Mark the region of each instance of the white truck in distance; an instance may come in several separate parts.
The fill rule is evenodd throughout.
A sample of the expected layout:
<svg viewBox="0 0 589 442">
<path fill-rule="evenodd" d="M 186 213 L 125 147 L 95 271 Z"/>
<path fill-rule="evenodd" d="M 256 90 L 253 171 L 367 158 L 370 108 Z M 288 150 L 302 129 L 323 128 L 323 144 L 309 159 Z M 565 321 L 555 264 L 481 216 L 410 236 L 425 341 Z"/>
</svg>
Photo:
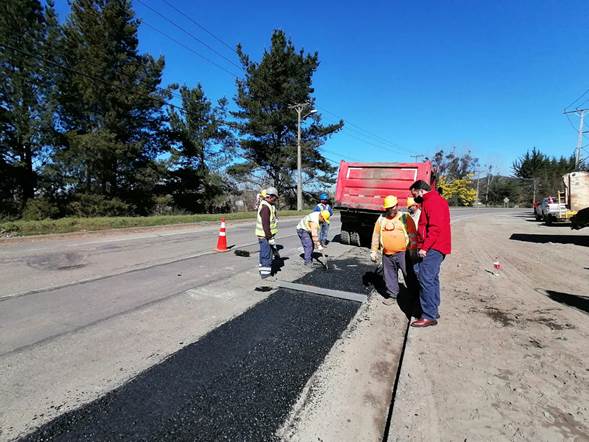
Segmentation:
<svg viewBox="0 0 589 442">
<path fill-rule="evenodd" d="M 559 192 L 556 198 L 550 196 L 543 198 L 542 202 L 535 208 L 535 215 L 537 220 L 543 219 L 548 225 L 554 222 L 563 222 L 568 221 L 580 211 L 589 207 L 589 172 L 585 171 L 576 171 L 563 175 L 564 192 Z"/>
</svg>

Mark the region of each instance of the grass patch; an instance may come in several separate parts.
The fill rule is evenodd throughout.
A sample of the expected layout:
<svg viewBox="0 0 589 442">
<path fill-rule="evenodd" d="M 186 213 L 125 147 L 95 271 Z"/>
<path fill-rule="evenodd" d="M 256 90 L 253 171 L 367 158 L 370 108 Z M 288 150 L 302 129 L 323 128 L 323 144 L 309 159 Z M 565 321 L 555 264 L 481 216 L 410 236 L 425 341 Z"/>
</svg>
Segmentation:
<svg viewBox="0 0 589 442">
<path fill-rule="evenodd" d="M 87 231 L 95 231 L 111 229 L 138 227 L 145 227 L 218 221 L 222 216 L 227 220 L 238 220 L 247 219 L 254 220 L 257 212 L 237 212 L 239 213 L 219 214 L 174 215 L 139 217 L 106 217 L 84 218 L 64 218 L 53 220 L 49 219 L 38 221 L 16 221 L 0 223 L 0 237 L 17 236 L 28 236 L 44 234 L 54 234 Z M 310 211 L 282 210 L 278 213 L 280 217 L 299 215 L 303 216 Z"/>
</svg>

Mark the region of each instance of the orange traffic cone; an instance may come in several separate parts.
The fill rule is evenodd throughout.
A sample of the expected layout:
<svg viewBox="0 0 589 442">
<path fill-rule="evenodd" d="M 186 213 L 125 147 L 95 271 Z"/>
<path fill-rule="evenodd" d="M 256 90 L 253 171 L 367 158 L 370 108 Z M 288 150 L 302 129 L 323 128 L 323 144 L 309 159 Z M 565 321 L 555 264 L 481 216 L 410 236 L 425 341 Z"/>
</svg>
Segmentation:
<svg viewBox="0 0 589 442">
<path fill-rule="evenodd" d="M 216 251 L 221 252 L 228 252 L 227 243 L 226 230 L 225 219 L 221 217 L 221 224 L 219 232 L 217 244 Z"/>
</svg>

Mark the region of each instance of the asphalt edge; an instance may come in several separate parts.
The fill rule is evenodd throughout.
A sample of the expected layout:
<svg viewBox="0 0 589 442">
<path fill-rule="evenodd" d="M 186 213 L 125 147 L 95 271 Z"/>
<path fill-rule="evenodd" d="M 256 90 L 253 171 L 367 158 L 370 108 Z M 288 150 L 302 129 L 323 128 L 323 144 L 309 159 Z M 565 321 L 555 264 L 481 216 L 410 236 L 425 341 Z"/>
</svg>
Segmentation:
<svg viewBox="0 0 589 442">
<path fill-rule="evenodd" d="M 408 320 L 406 326 L 403 343 L 401 348 L 401 352 L 399 356 L 397 370 L 391 394 L 391 400 L 383 433 L 382 441 L 388 441 L 391 434 L 395 405 L 397 398 L 399 383 L 402 376 L 405 377 L 406 365 L 403 364 L 406 350 L 409 342 L 410 330 L 411 332 L 410 320 Z"/>
</svg>

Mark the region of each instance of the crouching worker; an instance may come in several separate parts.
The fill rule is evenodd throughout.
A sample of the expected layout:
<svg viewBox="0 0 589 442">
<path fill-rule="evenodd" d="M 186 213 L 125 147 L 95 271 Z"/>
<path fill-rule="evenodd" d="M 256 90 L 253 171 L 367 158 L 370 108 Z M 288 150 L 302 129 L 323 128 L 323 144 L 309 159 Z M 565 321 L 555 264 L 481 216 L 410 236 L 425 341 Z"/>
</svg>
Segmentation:
<svg viewBox="0 0 589 442">
<path fill-rule="evenodd" d="M 373 233 L 371 247 L 371 261 L 377 262 L 379 249 L 382 249 L 383 256 L 382 256 L 384 276 L 387 292 L 387 297 L 383 301 L 384 304 L 389 305 L 394 304 L 399 293 L 398 270 L 401 270 L 407 285 L 412 285 L 415 278 L 411 266 L 407 267 L 406 251 L 410 243 L 410 239 L 408 231 L 409 216 L 398 211 L 398 202 L 397 197 L 391 195 L 384 198 L 384 205 L 385 214 L 380 216 L 376 221 Z"/>
<path fill-rule="evenodd" d="M 308 266 L 312 265 L 312 256 L 315 246 L 320 252 L 325 248 L 320 244 L 319 233 L 322 225 L 326 223 L 330 223 L 330 211 L 321 211 L 319 212 L 313 212 L 307 215 L 301 220 L 297 226 L 297 232 L 302 244 L 304 252 L 304 264 Z"/>
<path fill-rule="evenodd" d="M 315 207 L 314 210 L 316 212 L 328 211 L 331 217 L 333 214 L 333 210 L 329 202 L 329 197 L 327 193 L 321 193 L 319 197 L 320 201 Z M 329 223 L 323 223 L 320 230 L 319 238 L 320 242 L 323 247 L 327 246 L 328 238 L 329 227 Z"/>
<path fill-rule="evenodd" d="M 258 239 L 260 249 L 259 258 L 259 271 L 261 279 L 265 279 L 271 276 L 273 256 L 273 247 L 275 243 L 275 236 L 278 232 L 276 212 L 276 202 L 278 198 L 278 193 L 275 188 L 270 187 L 265 190 L 265 196 L 260 202 L 257 213 L 256 229 L 255 233 Z"/>
</svg>

